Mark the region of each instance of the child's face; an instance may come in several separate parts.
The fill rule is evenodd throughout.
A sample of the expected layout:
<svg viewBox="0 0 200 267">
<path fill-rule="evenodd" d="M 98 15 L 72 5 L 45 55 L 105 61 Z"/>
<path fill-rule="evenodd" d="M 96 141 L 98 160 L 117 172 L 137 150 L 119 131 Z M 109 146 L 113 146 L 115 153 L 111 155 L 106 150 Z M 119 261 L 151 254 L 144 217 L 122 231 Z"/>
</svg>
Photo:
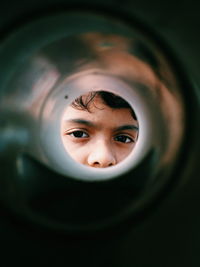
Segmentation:
<svg viewBox="0 0 200 267">
<path fill-rule="evenodd" d="M 76 109 L 71 106 L 67 107 L 62 124 L 62 129 L 61 127 L 63 141 L 66 149 L 69 154 L 76 161 L 85 165 L 92 167 L 104 168 L 118 164 L 120 162 L 128 156 L 134 147 L 138 136 L 138 122 L 133 118 L 129 109 L 127 108 L 113 109 L 103 103 L 100 97 L 96 97 L 90 105 L 89 111 Z"/>
</svg>

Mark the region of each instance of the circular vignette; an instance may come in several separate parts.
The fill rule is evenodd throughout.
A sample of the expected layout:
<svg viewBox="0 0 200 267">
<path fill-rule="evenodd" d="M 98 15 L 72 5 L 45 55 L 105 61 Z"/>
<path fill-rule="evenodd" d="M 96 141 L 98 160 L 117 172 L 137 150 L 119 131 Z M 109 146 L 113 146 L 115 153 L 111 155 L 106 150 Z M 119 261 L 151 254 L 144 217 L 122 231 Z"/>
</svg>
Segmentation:
<svg viewBox="0 0 200 267">
<path fill-rule="evenodd" d="M 49 38 L 45 40 L 45 33 L 46 29 L 42 29 L 41 32 L 44 31 L 44 37 L 42 42 L 39 41 L 39 37 L 38 39 L 37 37 L 32 46 L 33 47 L 29 47 L 29 49 L 26 49 L 26 53 L 22 53 L 24 52 L 23 49 L 27 47 L 25 47 L 26 43 L 22 48 L 20 45 L 20 38 L 18 40 L 18 45 L 20 52 L 18 56 L 17 55 L 18 58 L 15 57 L 14 61 L 11 60 L 11 62 L 14 62 L 15 69 L 14 67 L 12 70 L 10 70 L 9 75 L 6 77 L 9 81 L 9 79 L 20 64 L 24 61 L 29 57 L 29 53 L 32 54 L 36 51 L 43 46 L 48 44 L 49 42 L 54 41 L 58 38 L 65 36 L 66 32 L 65 33 L 63 27 L 59 34 L 57 31 L 57 35 L 52 35 L 51 38 Z M 43 116 L 45 112 L 49 102 L 48 102 L 51 98 L 53 94 L 52 95 L 50 94 L 48 99 L 45 102 L 43 107 L 43 111 L 44 113 L 40 113 L 41 117 L 38 119 L 40 119 L 40 123 L 43 119 Z M 41 128 L 41 143 L 44 144 L 45 142 L 43 133 L 48 130 L 49 125 L 48 127 L 46 123 L 46 126 L 42 125 Z M 132 165 L 128 167 L 131 168 L 132 168 L 138 164 L 136 163 L 143 159 L 142 158 L 143 156 L 146 152 L 144 154 L 140 154 L 135 162 L 136 165 L 133 166 L 132 162 L 133 158 L 131 159 L 130 160 Z M 136 113 L 138 117 L 139 121 L 140 121 L 144 114 L 142 113 L 144 112 L 136 108 Z M 119 174 L 115 173 L 117 174 L 114 176 L 111 175 L 110 177 L 106 176 L 103 175 L 102 177 L 100 174 L 99 179 L 102 179 L 103 176 L 106 179 L 111 179 L 118 176 Z M 151 118 L 150 120 L 146 121 L 146 124 L 144 124 L 143 130 L 145 130 L 144 132 L 148 129 L 150 128 L 148 127 L 146 127 L 150 121 L 152 122 Z M 51 141 L 54 142 L 55 142 L 55 135 L 58 139 L 59 132 L 58 134 L 58 130 L 56 130 L 54 138 L 52 137 Z M 47 152 L 48 156 L 50 154 L 48 148 L 49 150 L 47 143 L 45 146 L 45 155 Z M 146 139 L 141 139 L 141 136 L 139 140 L 141 142 L 141 146 L 144 150 L 144 147 L 142 147 L 142 141 L 147 140 L 145 141 L 150 140 L 148 135 L 148 138 Z M 15 34 L 11 37 L 10 41 L 15 39 L 17 36 L 17 33 L 15 36 Z M 43 161 L 48 164 L 46 165 L 52 165 L 51 159 L 50 162 L 46 161 L 46 159 Z M 88 19 L 87 23 L 88 22 L 87 26 L 91 31 L 91 26 Z M 57 143 L 56 144 L 61 147 L 62 143 L 57 139 Z M 1 83 L 6 82 L 2 85 L 6 85 L 7 81 L 8 80 L 3 79 Z M 59 115 L 63 112 L 64 108 L 62 105 L 62 111 L 60 107 Z M 28 26 L 23 29 L 27 32 L 30 30 Z M 80 29 L 76 29 L 76 34 L 78 34 L 80 33 Z M 58 126 L 57 129 L 60 129 L 60 126 L 57 120 L 56 125 Z M 80 175 L 78 173 L 76 177 L 78 179 L 80 179 Z M 108 32 L 107 31 L 107 29 L 105 30 L 107 24 L 105 22 L 105 26 L 104 31 Z M 10 48 L 11 49 L 13 45 L 11 41 L 9 49 Z M 53 21 L 56 22 L 52 18 L 51 25 L 53 25 Z M 126 32 L 131 35 L 131 31 L 129 32 L 130 29 Z M 152 117 L 150 116 L 148 112 L 144 115 Z M 129 98 L 128 96 L 127 99 L 131 104 L 132 104 Z M 66 173 L 66 168 L 62 173 L 61 171 L 62 174 Z M 8 64 L 6 67 L 6 70 L 8 70 L 9 68 Z M 163 179 L 163 185 L 166 181 L 166 179 Z M 13 54 L 9 55 L 13 60 L 12 56 L 14 56 Z M 156 112 L 154 110 L 153 113 L 155 117 Z M 99 30 L 102 30 L 102 27 L 99 26 Z M 78 96 L 78 91 L 77 94 L 75 92 L 75 96 Z M 69 101 L 71 98 L 69 98 L 68 101 L 69 104 L 71 102 Z M 61 163 L 59 162 L 55 164 L 57 164 L 57 166 Z M 33 25 L 34 23 L 31 25 L 36 28 L 35 29 L 39 26 L 36 27 Z M 119 33 L 117 29 L 115 33 Z M 21 36 L 18 36 L 19 37 L 23 37 L 23 33 Z M 73 174 L 70 174 L 71 177 L 73 177 Z M 34 38 L 35 37 L 28 36 L 34 39 Z M 20 54 L 23 57 L 21 58 L 20 59 Z M 54 114 L 54 119 L 56 116 L 56 114 Z M 159 186 L 156 188 L 158 189 L 161 187 Z M 42 25 L 42 23 L 40 24 L 39 22 L 38 25 Z M 74 33 L 72 29 L 71 33 Z M 117 92 L 114 90 L 113 88 L 113 92 Z M 158 113 L 156 116 L 160 117 L 159 116 Z M 88 173 L 84 178 L 87 177 Z M 154 194 L 156 191 L 157 190 L 154 190 Z M 73 95 L 71 94 L 70 94 L 70 97 Z M 54 100 L 56 99 L 54 95 Z M 55 27 L 54 25 L 54 29 L 55 31 Z M 63 31 L 61 34 L 62 29 L 63 30 Z M 152 110 L 150 113 L 152 114 Z M 63 154 L 64 156 L 64 152 L 63 150 Z M 66 152 L 65 150 L 65 154 L 66 156 Z M 39 21 L 41 22 L 43 20 Z M 123 27 L 121 28 L 122 30 L 123 28 Z M 83 32 L 82 29 L 81 32 Z M 149 143 L 149 142 L 150 141 L 146 142 Z M 90 179 L 92 177 L 91 175 Z M 4 44 L 5 45 L 6 47 L 6 44 Z M 135 110 L 135 105 L 134 108 Z"/>
</svg>

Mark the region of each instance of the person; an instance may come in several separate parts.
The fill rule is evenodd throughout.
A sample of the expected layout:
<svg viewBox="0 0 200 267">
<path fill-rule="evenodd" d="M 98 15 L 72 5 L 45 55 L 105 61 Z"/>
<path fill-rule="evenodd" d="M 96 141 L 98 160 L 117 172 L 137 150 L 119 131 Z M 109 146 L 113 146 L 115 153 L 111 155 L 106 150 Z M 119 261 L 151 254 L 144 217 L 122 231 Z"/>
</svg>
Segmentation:
<svg viewBox="0 0 200 267">
<path fill-rule="evenodd" d="M 91 167 L 100 168 L 104 168 L 116 165 L 123 160 L 130 154 L 134 147 L 138 138 L 138 122 L 134 111 L 127 101 L 117 95 L 107 91 L 93 91 L 79 97 L 66 109 L 62 126 L 62 135 L 65 148 L 71 157 L 78 162 Z"/>
</svg>

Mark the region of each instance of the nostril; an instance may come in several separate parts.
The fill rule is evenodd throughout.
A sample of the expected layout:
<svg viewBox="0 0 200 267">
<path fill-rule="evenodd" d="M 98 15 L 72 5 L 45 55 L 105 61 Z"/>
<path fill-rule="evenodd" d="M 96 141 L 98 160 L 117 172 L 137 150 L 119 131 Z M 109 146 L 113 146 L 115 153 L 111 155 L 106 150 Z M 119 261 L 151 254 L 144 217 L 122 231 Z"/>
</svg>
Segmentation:
<svg viewBox="0 0 200 267">
<path fill-rule="evenodd" d="M 110 167 L 114 165 L 113 163 L 110 163 L 106 165 L 101 164 L 98 162 L 94 162 L 92 166 L 92 167 L 99 168 L 103 168 Z"/>
<path fill-rule="evenodd" d="M 93 165 L 93 167 L 101 167 L 99 162 L 94 162 Z"/>
</svg>

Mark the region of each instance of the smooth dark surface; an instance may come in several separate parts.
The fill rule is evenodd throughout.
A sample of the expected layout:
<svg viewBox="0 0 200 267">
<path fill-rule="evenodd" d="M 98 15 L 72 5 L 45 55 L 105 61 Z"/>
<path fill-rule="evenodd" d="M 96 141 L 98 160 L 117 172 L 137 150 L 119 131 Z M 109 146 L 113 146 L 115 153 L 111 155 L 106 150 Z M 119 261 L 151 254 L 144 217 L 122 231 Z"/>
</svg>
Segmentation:
<svg viewBox="0 0 200 267">
<path fill-rule="evenodd" d="M 159 205 L 142 221 L 132 228 L 130 221 L 127 225 L 127 232 L 112 234 L 108 232 L 97 237 L 83 237 L 75 238 L 40 230 L 35 227 L 29 227 L 9 216 L 2 209 L 1 224 L 1 239 L 0 266 L 10 267 L 14 265 L 29 266 L 88 266 L 141 267 L 171 267 L 186 266 L 195 267 L 200 265 L 199 251 L 200 239 L 200 216 L 199 212 L 200 198 L 200 181 L 198 165 L 199 149 L 199 132 L 196 132 L 188 142 L 192 149 L 189 154 L 185 156 L 190 164 L 183 166 L 184 172 L 184 177 L 179 177 L 182 181 L 180 186 L 169 193 L 164 201 Z M 123 9 L 123 13 L 135 16 L 141 20 L 162 36 L 182 62 L 184 67 L 188 72 L 188 77 L 196 82 L 198 88 L 200 73 L 200 39 L 199 32 L 200 22 L 199 18 L 200 4 L 196 1 L 164 1 L 141 1 L 95 1 L 90 5 L 90 1 L 79 1 L 79 4 L 96 9 L 110 10 L 118 12 Z M 42 10 L 54 9 L 70 5 L 64 1 L 16 1 L 1 3 L 0 11 L 1 17 L 0 30 L 5 34 L 14 28 L 16 24 L 21 23 L 35 14 L 41 14 Z M 73 6 L 79 7 L 77 1 L 73 1 Z M 194 110 L 199 114 L 196 103 Z"/>
</svg>

